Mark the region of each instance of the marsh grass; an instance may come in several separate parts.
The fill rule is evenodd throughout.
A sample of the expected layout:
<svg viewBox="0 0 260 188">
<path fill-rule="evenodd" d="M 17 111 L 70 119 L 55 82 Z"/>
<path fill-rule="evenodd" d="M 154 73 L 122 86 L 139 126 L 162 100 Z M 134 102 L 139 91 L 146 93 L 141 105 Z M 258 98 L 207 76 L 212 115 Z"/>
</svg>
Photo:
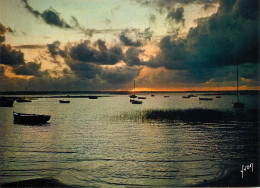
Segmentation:
<svg viewBox="0 0 260 188">
<path fill-rule="evenodd" d="M 258 115 L 259 117 L 259 113 L 258 110 L 236 111 L 221 110 L 213 109 L 191 108 L 193 109 L 153 109 L 138 111 L 129 112 L 125 112 L 115 117 L 115 118 L 120 120 L 141 121 L 175 121 L 196 122 L 219 122 L 242 121 L 257 121 L 259 120 Z"/>
</svg>

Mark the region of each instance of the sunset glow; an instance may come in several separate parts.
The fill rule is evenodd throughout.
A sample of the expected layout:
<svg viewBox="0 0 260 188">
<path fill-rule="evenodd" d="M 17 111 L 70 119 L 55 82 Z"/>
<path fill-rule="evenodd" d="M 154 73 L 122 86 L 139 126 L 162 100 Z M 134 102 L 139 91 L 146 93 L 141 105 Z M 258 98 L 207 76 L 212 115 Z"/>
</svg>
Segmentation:
<svg viewBox="0 0 260 188">
<path fill-rule="evenodd" d="M 6 82 L 0 84 L 0 91 L 12 90 L 17 91 L 22 91 L 29 88 L 32 90 L 37 89 L 41 81 L 42 90 L 52 91 L 56 89 L 56 85 L 67 90 L 69 85 L 71 90 L 116 90 L 131 90 L 133 80 L 136 79 L 137 91 L 151 90 L 162 91 L 199 91 L 236 90 L 236 64 L 239 64 L 239 84 L 241 90 L 259 90 L 259 76 L 258 45 L 254 44 L 258 42 L 258 17 L 254 13 L 255 9 L 250 3 L 245 6 L 242 1 L 234 1 L 234 6 L 230 6 L 227 2 L 214 0 L 209 2 L 200 1 L 180 1 L 176 0 L 166 1 L 157 0 L 148 2 L 142 0 L 138 1 L 93 1 L 76 1 L 72 4 L 56 0 L 51 1 L 13 0 L 0 0 L 1 6 L 0 16 L 1 68 L 1 76 Z M 246 13 L 248 9 L 251 14 Z M 13 84 L 18 82 L 23 84 Z"/>
</svg>

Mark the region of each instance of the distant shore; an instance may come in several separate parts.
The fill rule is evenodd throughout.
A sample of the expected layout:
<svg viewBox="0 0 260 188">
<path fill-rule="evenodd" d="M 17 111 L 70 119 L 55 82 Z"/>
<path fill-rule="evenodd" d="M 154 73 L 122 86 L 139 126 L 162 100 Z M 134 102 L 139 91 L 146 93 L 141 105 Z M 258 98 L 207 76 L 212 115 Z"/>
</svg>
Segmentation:
<svg viewBox="0 0 260 188">
<path fill-rule="evenodd" d="M 119 94 L 129 94 L 133 91 L 2 91 L 1 93 L 0 91 L 0 95 L 55 95 L 64 94 L 68 95 L 75 94 Z M 218 95 L 216 94 L 223 95 L 236 95 L 237 93 L 237 91 L 136 91 L 137 95 L 139 93 L 145 93 L 149 94 L 150 93 L 196 93 L 206 95 Z M 243 95 L 256 95 L 260 94 L 260 91 L 258 90 L 240 90 L 239 93 Z"/>
</svg>

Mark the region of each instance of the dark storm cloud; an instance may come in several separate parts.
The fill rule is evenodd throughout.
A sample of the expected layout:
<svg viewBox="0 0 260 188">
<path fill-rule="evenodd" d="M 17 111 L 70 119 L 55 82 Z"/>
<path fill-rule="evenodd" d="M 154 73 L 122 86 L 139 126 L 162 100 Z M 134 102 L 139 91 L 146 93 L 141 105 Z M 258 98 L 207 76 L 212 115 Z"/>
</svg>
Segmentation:
<svg viewBox="0 0 260 188">
<path fill-rule="evenodd" d="M 109 49 L 107 47 L 104 41 L 100 40 L 97 41 L 93 46 L 89 40 L 86 40 L 74 46 L 70 49 L 70 56 L 75 60 L 81 61 L 84 62 L 91 62 L 102 65 L 112 65 L 117 63 L 121 60 L 123 59 L 123 53 L 121 48 L 116 46 Z"/>
<path fill-rule="evenodd" d="M 24 58 L 24 54 L 20 51 L 12 49 L 13 48 L 9 45 L 1 44 L 0 47 L 0 64 L 8 65 L 13 66 L 17 65 L 21 65 L 25 63 Z"/>
<path fill-rule="evenodd" d="M 43 13 L 38 12 L 40 11 L 35 10 L 29 5 L 27 0 L 23 0 L 21 1 L 25 3 L 25 8 L 32 14 L 37 18 L 42 18 L 45 22 L 46 23 L 50 25 L 55 26 L 60 28 L 71 29 L 72 27 L 62 19 L 57 11 L 51 8 L 43 11 Z"/>
<path fill-rule="evenodd" d="M 4 76 L 5 68 L 2 66 L 0 66 L 0 78 L 3 74 Z"/>
<path fill-rule="evenodd" d="M 134 41 L 136 40 L 131 39 L 128 35 L 130 31 L 128 30 L 126 30 L 122 32 L 121 33 L 119 37 L 120 40 L 124 45 L 129 46 L 133 46 L 137 47 L 142 45 L 142 43 L 138 40 Z"/>
<path fill-rule="evenodd" d="M 183 75 L 184 80 L 186 81 L 193 78 L 201 82 L 209 80 L 213 74 L 207 74 L 210 72 L 222 67 L 235 65 L 237 64 L 258 63 L 258 8 L 258 1 L 252 1 L 239 0 L 235 1 L 220 1 L 220 6 L 216 14 L 213 14 L 211 17 L 199 19 L 197 27 L 191 28 L 186 38 L 175 40 L 168 36 L 164 38 L 160 41 L 160 53 L 148 64 L 153 67 L 163 66 L 168 69 L 174 69 L 181 70 L 179 74 Z M 181 75 L 177 78 L 181 80 Z"/>
<path fill-rule="evenodd" d="M 184 8 L 182 7 L 178 7 L 180 8 L 170 10 L 167 16 L 168 20 L 170 18 L 176 21 L 176 23 L 182 23 L 182 25 L 184 25 L 185 19 L 183 18 L 184 16 Z"/>
<path fill-rule="evenodd" d="M 10 67 L 12 67 L 14 73 L 15 73 L 18 75 L 23 75 L 42 76 L 43 74 L 47 74 L 47 72 L 42 72 L 40 71 L 41 65 L 34 62 L 25 63 L 24 57 L 24 53 L 18 50 L 12 49 L 11 45 L 5 44 L 0 44 L 0 65 L 6 65 Z M 6 31 L 7 31 L 5 27 L 0 22 L 0 36 L 3 36 Z"/>
<path fill-rule="evenodd" d="M 133 80 L 135 77 L 139 75 L 141 68 L 137 68 L 123 67 L 116 67 L 112 68 L 103 68 L 100 73 L 100 77 L 108 82 L 108 83 L 113 84 L 123 84 L 128 83 L 128 82 Z"/>
<path fill-rule="evenodd" d="M 97 74 L 101 71 L 101 68 L 97 65 L 90 63 L 75 61 L 68 61 L 67 63 L 70 68 L 78 77 L 78 78 L 83 79 L 91 79 L 95 78 Z"/>
<path fill-rule="evenodd" d="M 5 38 L 4 33 L 6 32 L 6 28 L 1 22 L 0 25 L 0 44 L 4 42 L 5 40 Z M 1 52 L 1 51 L 0 50 L 0 52 Z M 0 60 L 1 60 L 1 59 L 0 58 Z"/>
<path fill-rule="evenodd" d="M 134 0 L 138 3 L 139 3 L 144 6 L 151 6 L 155 8 L 159 13 L 165 13 L 167 14 L 166 18 L 168 19 L 170 18 L 176 21 L 176 23 L 182 23 L 183 26 L 185 21 L 185 20 L 183 16 L 184 10 L 185 9 L 181 6 L 184 5 L 193 4 L 197 4 L 204 5 L 204 10 L 208 9 L 208 8 L 213 6 L 214 4 L 218 3 L 218 0 L 155 0 L 151 1 L 143 0 Z M 175 7 L 178 6 L 178 8 Z"/>
<path fill-rule="evenodd" d="M 67 58 L 67 52 L 63 50 L 60 49 L 60 43 L 61 45 L 60 41 L 54 41 L 53 43 L 49 44 L 47 44 L 48 51 L 54 59 L 57 55 L 59 55 L 65 58 L 66 56 Z"/>
<path fill-rule="evenodd" d="M 125 63 L 126 62 L 128 66 L 141 65 L 143 65 L 143 63 L 139 58 L 139 54 L 140 54 L 145 51 L 142 50 L 137 48 L 131 47 L 126 51 L 125 59 Z"/>
<path fill-rule="evenodd" d="M 16 75 L 29 75 L 39 77 L 43 75 L 44 73 L 47 74 L 47 72 L 44 72 L 40 71 L 41 66 L 42 65 L 34 62 L 28 62 L 28 63 L 15 67 L 13 70 Z"/>
</svg>

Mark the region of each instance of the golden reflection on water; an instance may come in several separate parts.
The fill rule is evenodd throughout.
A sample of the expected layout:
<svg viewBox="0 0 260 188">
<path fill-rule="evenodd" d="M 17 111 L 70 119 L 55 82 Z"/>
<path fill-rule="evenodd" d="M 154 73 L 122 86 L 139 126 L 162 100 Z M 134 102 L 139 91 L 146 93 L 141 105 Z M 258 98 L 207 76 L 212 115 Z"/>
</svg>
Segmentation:
<svg viewBox="0 0 260 188">
<path fill-rule="evenodd" d="M 1 149 L 1 180 L 5 182 L 28 179 L 39 177 L 46 177 L 55 178 L 66 184 L 76 186 L 112 186 L 116 185 L 163 186 L 183 186 L 203 182 L 204 179 L 210 180 L 225 173 L 223 166 L 235 165 L 238 161 L 231 159 L 243 155 L 236 149 L 238 142 L 243 148 L 247 143 L 241 142 L 235 125 L 208 124 L 183 122 L 178 121 L 172 122 L 150 121 L 134 121 L 126 116 L 122 119 L 110 118 L 123 113 L 130 114 L 134 118 L 137 111 L 156 107 L 161 108 L 176 108 L 183 104 L 183 108 L 187 108 L 191 105 L 199 105 L 194 98 L 190 104 L 181 101 L 181 95 L 171 95 L 168 100 L 159 95 L 153 98 L 147 98 L 143 105 L 135 106 L 130 103 L 128 96 L 118 96 L 106 97 L 95 100 L 91 100 L 84 98 L 72 98 L 70 104 L 59 104 L 58 99 L 46 98 L 36 100 L 29 104 L 15 104 L 15 107 L 0 109 L 1 117 L 0 137 Z M 31 126 L 12 124 L 12 111 L 47 114 L 52 116 L 48 124 L 43 126 Z M 224 96 L 221 103 L 226 103 Z"/>
</svg>

